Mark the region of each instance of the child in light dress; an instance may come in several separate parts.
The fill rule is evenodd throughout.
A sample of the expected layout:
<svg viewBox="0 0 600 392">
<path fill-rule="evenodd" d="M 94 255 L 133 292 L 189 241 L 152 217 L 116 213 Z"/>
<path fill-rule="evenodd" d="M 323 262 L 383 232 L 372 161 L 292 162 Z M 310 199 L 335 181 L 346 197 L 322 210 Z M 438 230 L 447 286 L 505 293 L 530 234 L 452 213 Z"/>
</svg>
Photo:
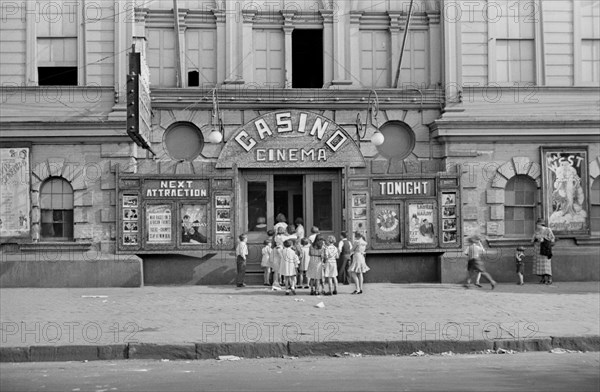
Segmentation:
<svg viewBox="0 0 600 392">
<path fill-rule="evenodd" d="M 266 239 L 264 242 L 264 246 L 261 251 L 262 253 L 261 266 L 264 271 L 264 286 L 270 286 L 270 274 L 271 272 L 270 261 L 272 250 L 272 240 Z"/>
<path fill-rule="evenodd" d="M 284 246 L 284 241 L 287 239 L 286 230 L 285 228 L 280 226 L 277 230 L 277 234 L 275 235 L 273 240 L 274 244 L 272 262 L 272 268 L 274 273 L 273 280 L 273 287 L 280 287 L 281 283 L 281 278 L 280 269 L 282 258 L 282 254 Z"/>
<path fill-rule="evenodd" d="M 339 257 L 339 253 L 338 249 L 335 244 L 336 240 L 334 236 L 331 235 L 327 237 L 327 245 L 324 250 L 323 259 L 323 276 L 327 281 L 329 291 L 324 294 L 327 295 L 337 295 L 337 288 L 338 284 L 337 277 L 337 260 Z M 332 289 L 332 281 L 333 283 L 333 292 Z"/>
<path fill-rule="evenodd" d="M 310 241 L 306 238 L 302 238 L 300 241 L 301 249 L 301 253 L 299 269 L 298 278 L 298 283 L 297 285 L 300 289 L 304 284 L 304 288 L 309 288 L 309 279 L 306 274 L 307 272 L 310 259 Z"/>
<path fill-rule="evenodd" d="M 320 235 L 316 235 L 314 240 L 310 246 L 309 251 L 309 262 L 306 275 L 310 279 L 309 283 L 311 290 L 310 295 L 316 295 L 320 294 L 323 287 L 322 285 L 323 271 L 322 264 L 324 239 Z"/>
<path fill-rule="evenodd" d="M 284 247 L 282 251 L 282 258 L 280 266 L 280 274 L 285 278 L 286 295 L 290 295 L 290 290 L 292 294 L 296 295 L 296 278 L 297 268 L 299 264 L 299 259 L 297 255 L 292 248 L 294 242 L 291 240 L 286 240 L 284 243 Z"/>
<path fill-rule="evenodd" d="M 367 243 L 364 237 L 360 232 L 355 232 L 355 240 L 353 248 L 354 250 L 351 264 L 349 268 L 349 271 L 351 274 L 356 287 L 355 291 L 351 294 L 363 294 L 363 285 L 364 279 L 363 274 L 371 269 L 366 265 L 365 255 Z"/>
</svg>

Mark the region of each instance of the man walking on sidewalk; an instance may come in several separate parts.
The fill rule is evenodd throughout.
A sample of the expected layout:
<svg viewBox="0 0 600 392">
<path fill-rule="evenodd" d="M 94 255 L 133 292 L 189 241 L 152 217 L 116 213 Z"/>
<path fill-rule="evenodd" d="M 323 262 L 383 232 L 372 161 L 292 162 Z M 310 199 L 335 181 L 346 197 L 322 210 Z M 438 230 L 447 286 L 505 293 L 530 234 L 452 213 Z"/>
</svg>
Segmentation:
<svg viewBox="0 0 600 392">
<path fill-rule="evenodd" d="M 237 277 L 236 282 L 238 287 L 244 287 L 246 286 L 244 282 L 245 277 L 246 265 L 246 261 L 248 254 L 248 248 L 246 242 L 248 237 L 244 234 L 239 235 L 239 242 L 236 248 L 236 255 Z"/>
</svg>

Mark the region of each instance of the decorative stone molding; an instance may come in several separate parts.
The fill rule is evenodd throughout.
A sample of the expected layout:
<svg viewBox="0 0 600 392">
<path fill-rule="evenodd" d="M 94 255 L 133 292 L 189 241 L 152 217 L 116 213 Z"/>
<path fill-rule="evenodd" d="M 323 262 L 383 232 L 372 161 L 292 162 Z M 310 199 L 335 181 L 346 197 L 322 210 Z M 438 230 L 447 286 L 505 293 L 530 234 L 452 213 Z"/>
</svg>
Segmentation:
<svg viewBox="0 0 600 392">
<path fill-rule="evenodd" d="M 513 157 L 511 160 L 506 162 L 497 169 L 497 173 L 492 179 L 491 184 L 492 188 L 499 188 L 504 189 L 508 181 L 516 175 L 525 175 L 533 179 L 536 183 L 539 189 L 541 186 L 541 170 L 539 164 L 533 162 L 527 157 Z"/>
<path fill-rule="evenodd" d="M 486 200 L 488 204 L 493 204 L 489 206 L 490 214 L 490 222 L 487 222 L 486 229 L 488 235 L 499 236 L 504 236 L 505 232 L 504 217 L 505 188 L 509 180 L 518 175 L 528 176 L 535 181 L 538 189 L 541 187 L 541 172 L 539 164 L 533 162 L 527 157 L 514 157 L 500 166 L 491 181 L 491 189 L 486 190 Z"/>
</svg>

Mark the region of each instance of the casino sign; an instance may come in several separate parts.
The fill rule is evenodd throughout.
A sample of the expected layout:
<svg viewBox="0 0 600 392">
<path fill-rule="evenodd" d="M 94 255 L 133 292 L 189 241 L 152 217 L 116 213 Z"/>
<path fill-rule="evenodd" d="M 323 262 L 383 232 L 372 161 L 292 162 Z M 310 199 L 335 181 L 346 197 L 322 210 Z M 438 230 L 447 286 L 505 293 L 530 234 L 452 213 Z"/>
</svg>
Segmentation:
<svg viewBox="0 0 600 392">
<path fill-rule="evenodd" d="M 365 167 L 365 162 L 359 148 L 351 136 L 341 127 L 331 120 L 315 113 L 295 110 L 283 110 L 265 114 L 250 121 L 235 132 L 234 137 L 230 138 L 220 154 L 216 168 L 231 168 L 235 162 L 238 168 L 288 168 L 343 167 L 347 165 L 353 167 Z"/>
</svg>

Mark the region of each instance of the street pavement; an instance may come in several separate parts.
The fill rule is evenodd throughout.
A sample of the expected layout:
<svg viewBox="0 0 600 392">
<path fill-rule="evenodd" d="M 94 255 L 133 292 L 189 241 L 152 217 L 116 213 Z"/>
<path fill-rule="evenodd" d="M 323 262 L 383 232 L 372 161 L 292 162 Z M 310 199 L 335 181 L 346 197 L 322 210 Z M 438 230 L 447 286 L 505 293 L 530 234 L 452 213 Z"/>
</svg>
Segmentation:
<svg viewBox="0 0 600 392">
<path fill-rule="evenodd" d="M 234 287 L 226 286 L 148 286 L 141 288 L 21 288 L 0 289 L 0 361 L 142 358 L 212 358 L 227 354 L 254 357 L 290 355 L 330 355 L 336 352 L 361 352 L 367 354 L 410 354 L 414 352 L 469 352 L 501 348 L 518 350 L 543 351 L 556 347 L 584 350 L 600 350 L 600 282 L 558 282 L 551 286 L 532 284 L 500 284 L 492 291 L 487 283 L 481 288 L 466 289 L 455 284 L 365 284 L 363 295 L 352 295 L 353 286 L 340 286 L 338 296 L 308 296 L 308 290 L 302 289 L 294 296 L 262 286 Z"/>
<path fill-rule="evenodd" d="M 349 391 L 445 391 L 490 391 L 597 392 L 600 387 L 600 353 L 546 353 L 536 352 L 511 355 L 435 355 L 419 357 L 377 356 L 333 358 L 327 357 L 242 359 L 237 361 L 171 361 L 149 360 L 73 362 L 0 363 L 0 389 L 4 392 L 65 391 L 93 392 L 128 391 L 150 392 L 185 391 L 259 391 L 264 392 Z"/>
</svg>

